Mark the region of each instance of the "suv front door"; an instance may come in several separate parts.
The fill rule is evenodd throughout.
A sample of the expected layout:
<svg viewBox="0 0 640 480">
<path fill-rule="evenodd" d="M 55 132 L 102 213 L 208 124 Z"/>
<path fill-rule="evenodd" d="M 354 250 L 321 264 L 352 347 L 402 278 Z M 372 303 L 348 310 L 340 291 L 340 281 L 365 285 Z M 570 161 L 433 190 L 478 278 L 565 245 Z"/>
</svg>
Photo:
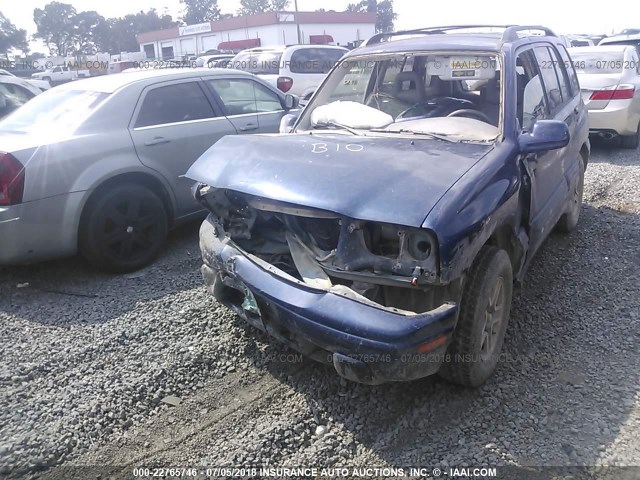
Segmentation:
<svg viewBox="0 0 640 480">
<path fill-rule="evenodd" d="M 174 192 L 176 203 L 176 218 L 183 217 L 202 209 L 191 194 L 192 181 L 183 177 L 187 170 L 207 149 L 225 135 L 236 134 L 236 130 L 229 120 L 216 110 L 206 95 L 198 78 L 178 81 L 167 82 L 145 88 L 133 116 L 130 131 L 139 159 L 144 165 L 161 173 L 169 182 Z"/>
<path fill-rule="evenodd" d="M 567 123 L 573 139 L 576 123 L 573 103 L 577 96 L 570 93 L 566 72 L 550 44 L 543 44 L 518 55 L 526 66 L 528 82 L 520 93 L 522 97 L 522 125 L 525 131 L 531 131 L 536 121 L 543 119 L 557 119 Z M 569 190 L 566 174 L 573 159 L 571 143 L 565 148 L 528 155 L 524 160 L 531 182 L 530 235 L 530 255 L 534 253 L 565 211 L 567 197 Z"/>
</svg>

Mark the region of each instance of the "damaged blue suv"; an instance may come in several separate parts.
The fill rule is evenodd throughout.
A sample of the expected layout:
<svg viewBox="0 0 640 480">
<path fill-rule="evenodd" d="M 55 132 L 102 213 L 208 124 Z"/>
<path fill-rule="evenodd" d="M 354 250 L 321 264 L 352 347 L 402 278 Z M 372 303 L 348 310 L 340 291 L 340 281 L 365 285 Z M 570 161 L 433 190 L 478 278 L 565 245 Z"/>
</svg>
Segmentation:
<svg viewBox="0 0 640 480">
<path fill-rule="evenodd" d="M 590 154 L 587 117 L 575 71 L 565 47 L 549 29 L 536 26 L 471 26 L 467 25 L 378 34 L 340 60 L 299 116 L 283 119 L 282 134 L 227 137 L 216 143 L 191 168 L 186 176 L 197 181 L 193 194 L 211 212 L 200 232 L 204 279 L 215 297 L 252 325 L 310 357 L 333 365 L 338 374 L 350 380 L 371 384 L 415 379 L 436 373 L 459 385 L 478 386 L 490 377 L 498 363 L 509 318 L 514 283 L 521 281 L 536 251 L 553 229 L 568 233 L 576 227 L 581 209 L 584 173 Z"/>
</svg>

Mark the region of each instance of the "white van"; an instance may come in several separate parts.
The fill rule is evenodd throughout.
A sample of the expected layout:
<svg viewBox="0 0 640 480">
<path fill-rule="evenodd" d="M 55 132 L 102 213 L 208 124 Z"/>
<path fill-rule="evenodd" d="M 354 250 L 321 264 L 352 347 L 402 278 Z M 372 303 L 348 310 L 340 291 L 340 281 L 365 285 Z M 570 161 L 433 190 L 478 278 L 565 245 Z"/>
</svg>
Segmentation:
<svg viewBox="0 0 640 480">
<path fill-rule="evenodd" d="M 268 47 L 263 47 L 248 49 L 241 52 L 233 58 L 228 67 L 252 73 L 257 75 L 280 90 L 297 96 L 304 100 L 308 100 L 323 80 L 326 75 L 348 50 L 344 47 L 328 45 L 294 45 L 296 46 Z"/>
</svg>

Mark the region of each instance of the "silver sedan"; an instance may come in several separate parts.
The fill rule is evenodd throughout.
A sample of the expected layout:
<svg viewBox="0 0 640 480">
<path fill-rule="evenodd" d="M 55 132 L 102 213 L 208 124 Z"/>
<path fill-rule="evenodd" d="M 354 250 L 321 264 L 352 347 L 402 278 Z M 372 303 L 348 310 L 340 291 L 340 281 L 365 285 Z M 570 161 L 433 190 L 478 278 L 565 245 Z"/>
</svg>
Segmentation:
<svg viewBox="0 0 640 480">
<path fill-rule="evenodd" d="M 590 133 L 609 139 L 619 137 L 623 147 L 635 149 L 640 145 L 640 57 L 635 47 L 626 45 L 607 45 L 602 46 L 573 48 L 569 50 L 577 72 L 584 102 L 588 109 Z"/>
<path fill-rule="evenodd" d="M 170 228 L 201 213 L 203 209 L 191 195 L 192 182 L 183 176 L 193 162 L 224 135 L 278 131 L 281 117 L 297 105 L 297 98 L 283 94 L 252 75 L 228 69 L 192 69 L 188 71 L 146 71 L 92 78 L 63 85 L 41 94 L 0 122 L 0 265 L 31 263 L 81 253 L 95 266 L 110 271 L 131 271 L 150 263 L 160 251 Z"/>
</svg>

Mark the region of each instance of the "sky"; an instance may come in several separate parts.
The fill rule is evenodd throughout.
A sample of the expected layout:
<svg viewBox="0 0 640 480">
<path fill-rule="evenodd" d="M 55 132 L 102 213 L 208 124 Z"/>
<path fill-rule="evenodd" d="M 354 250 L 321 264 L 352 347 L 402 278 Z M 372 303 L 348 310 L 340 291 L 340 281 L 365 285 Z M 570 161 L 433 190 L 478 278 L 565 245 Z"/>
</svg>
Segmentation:
<svg viewBox="0 0 640 480">
<path fill-rule="evenodd" d="M 558 33 L 566 34 L 577 33 L 610 34 L 631 26 L 640 28 L 640 0 L 619 0 L 610 4 L 610 8 L 605 8 L 606 3 L 589 0 L 584 0 L 576 6 L 577 2 L 562 0 L 534 0 L 529 2 L 508 0 L 457 0 L 453 2 L 425 0 L 394 0 L 394 7 L 397 14 L 396 29 L 459 24 L 540 24 L 550 27 Z M 183 13 L 179 0 L 58 0 L 73 5 L 77 11 L 94 10 L 106 17 L 115 17 L 153 8 L 162 11 L 166 8 L 171 15 L 178 17 Z M 43 6 L 51 0 L 0 0 L 0 11 L 18 27 L 26 29 L 29 34 L 34 33 L 33 10 Z M 319 8 L 342 11 L 348 3 L 355 3 L 355 0 L 298 0 L 299 11 L 313 11 Z M 240 4 L 239 0 L 217 0 L 223 13 L 236 13 Z M 43 50 L 32 44 L 33 50 Z"/>
</svg>

